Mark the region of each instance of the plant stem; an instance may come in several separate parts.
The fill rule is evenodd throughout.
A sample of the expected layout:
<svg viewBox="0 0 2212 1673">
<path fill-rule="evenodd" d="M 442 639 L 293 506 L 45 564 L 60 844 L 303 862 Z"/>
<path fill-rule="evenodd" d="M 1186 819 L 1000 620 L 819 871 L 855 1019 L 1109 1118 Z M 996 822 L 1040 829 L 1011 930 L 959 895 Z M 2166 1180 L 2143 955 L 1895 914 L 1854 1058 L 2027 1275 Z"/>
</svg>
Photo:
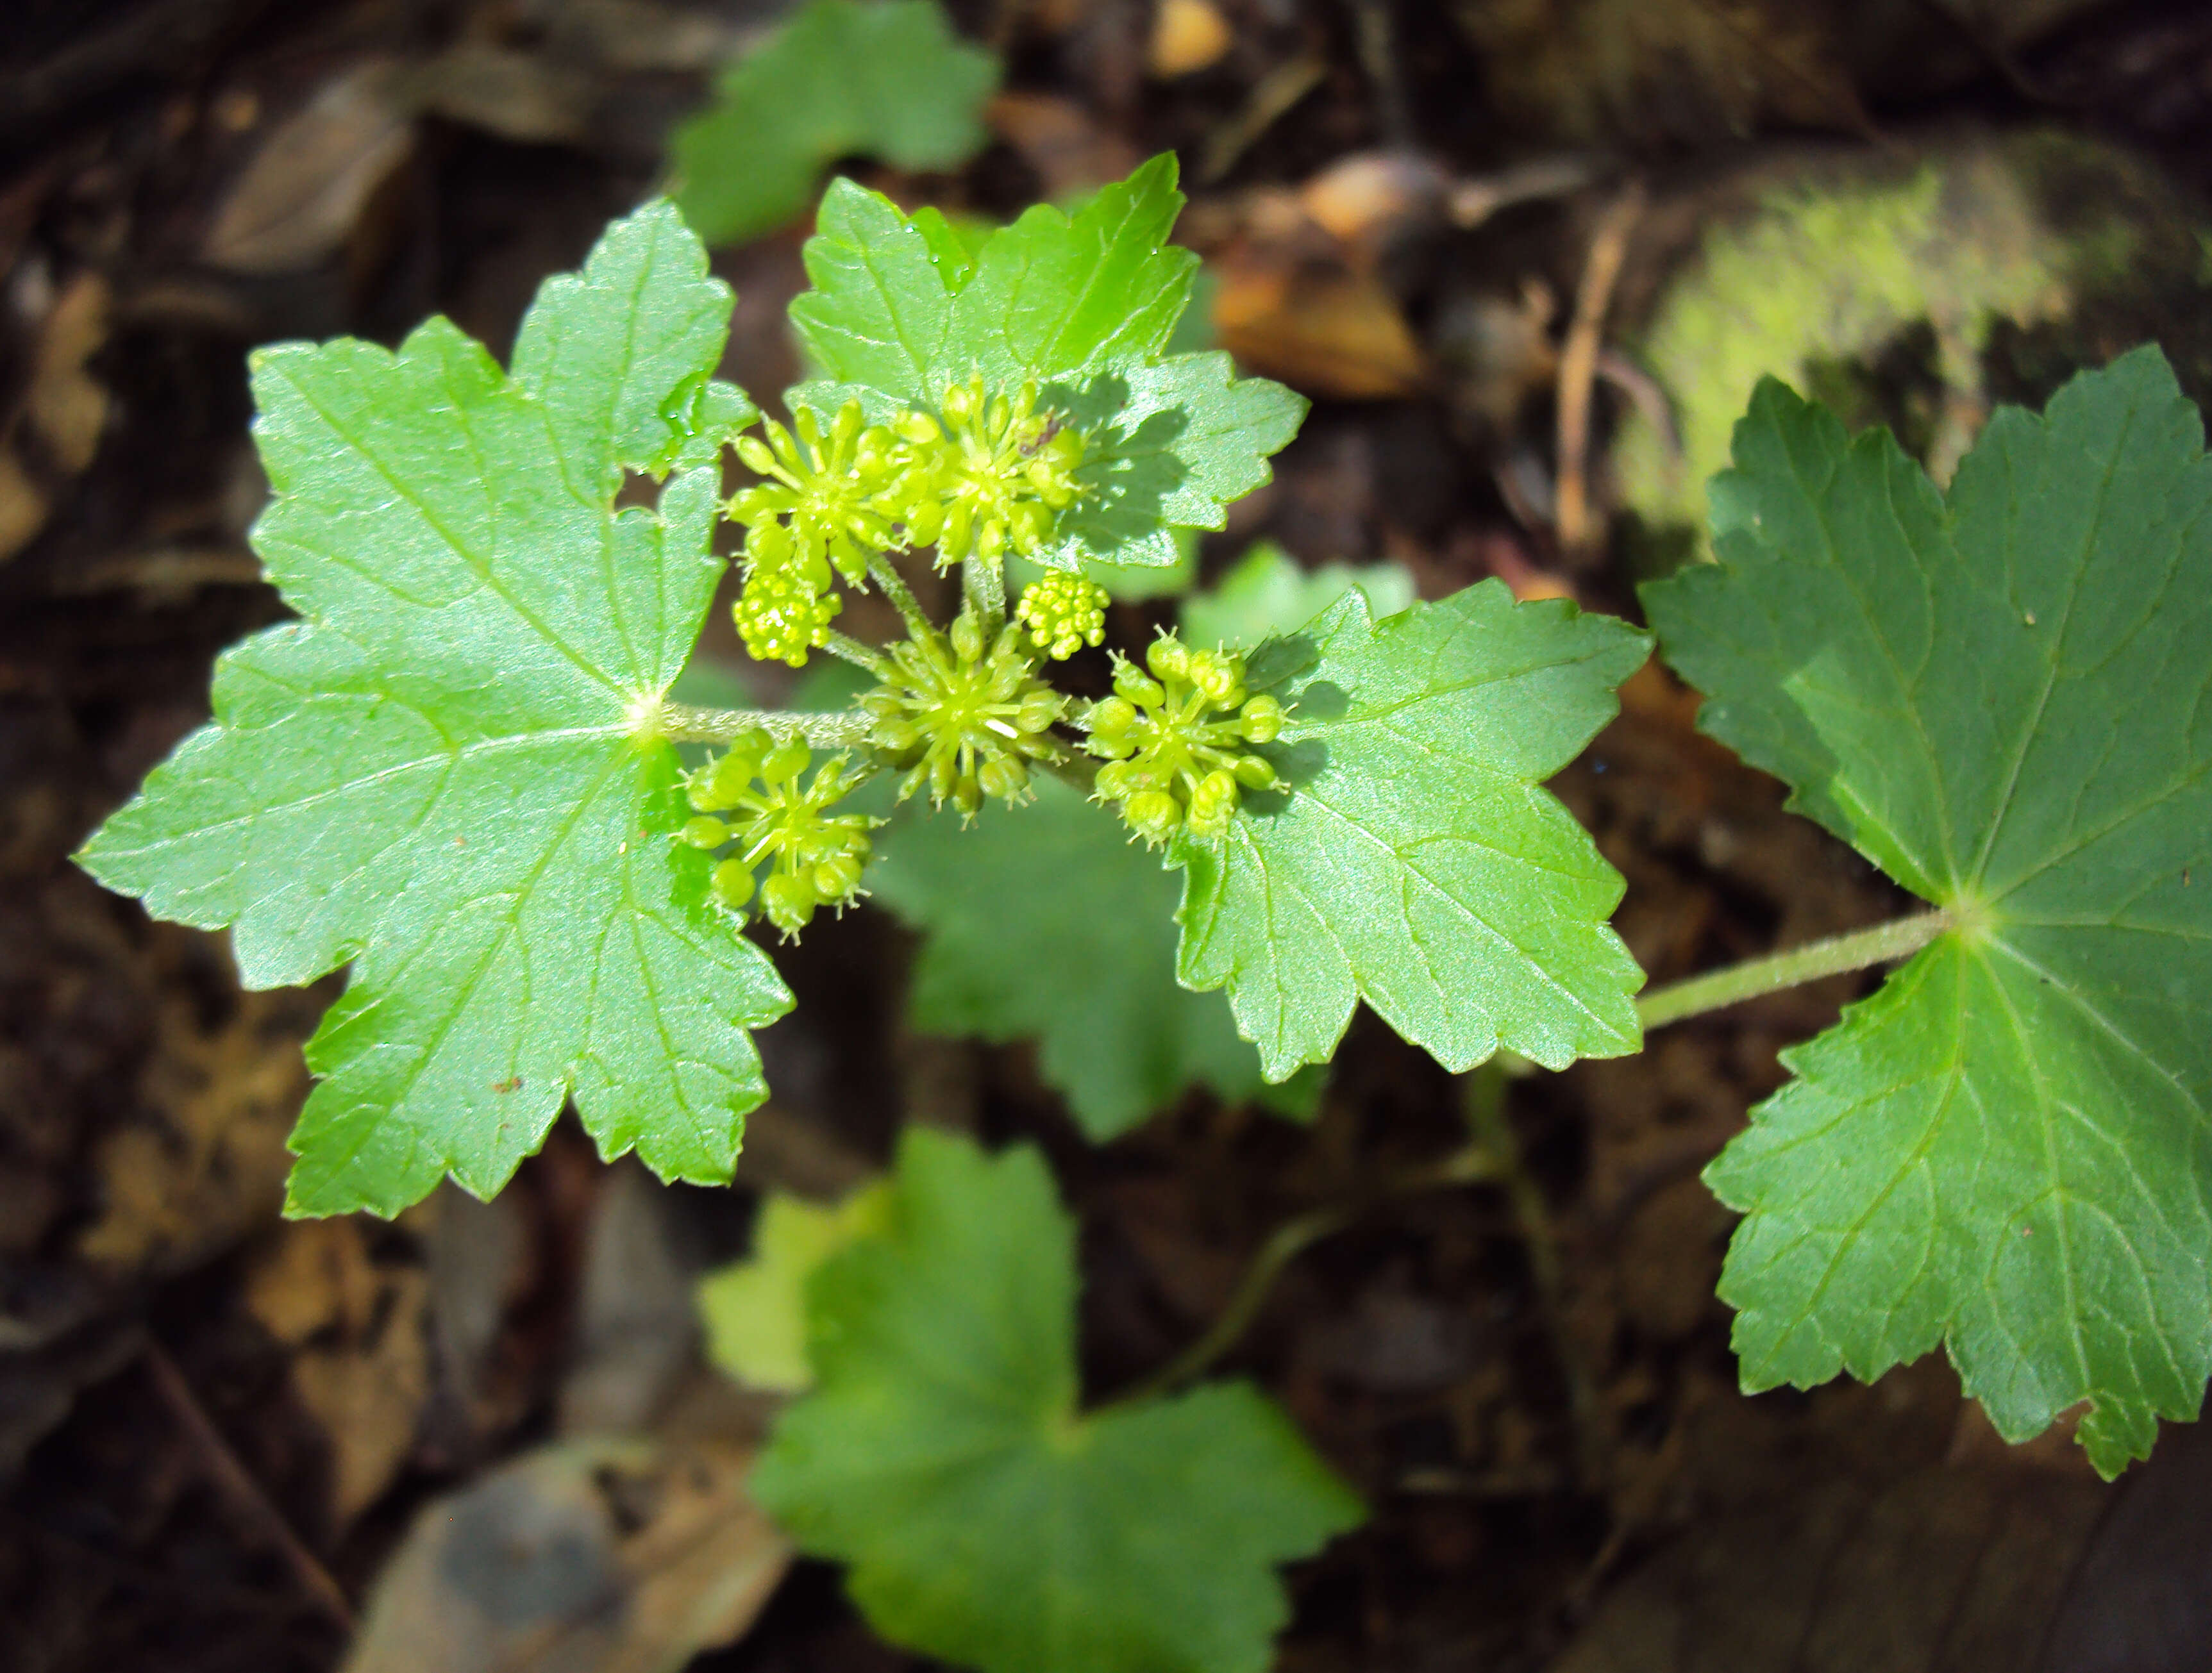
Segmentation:
<svg viewBox="0 0 2212 1673">
<path fill-rule="evenodd" d="M 1279 1225 L 1254 1257 L 1225 1306 L 1206 1331 L 1176 1358 L 1110 1403 L 1117 1408 L 1160 1397 L 1199 1376 L 1237 1344 L 1256 1318 L 1279 1276 L 1305 1248 L 1353 1223 L 1379 1204 L 1398 1197 L 1498 1178 L 1498 1159 L 1486 1145 L 1478 1141 L 1432 1163 L 1399 1174 L 1351 1202 L 1316 1209 Z"/>
<path fill-rule="evenodd" d="M 661 736 L 672 743 L 728 743 L 747 730 L 763 730 L 779 740 L 799 737 L 817 747 L 835 748 L 856 744 L 865 740 L 870 724 L 867 716 L 850 712 L 823 713 L 787 711 L 709 709 L 665 701 L 661 705 Z"/>
<path fill-rule="evenodd" d="M 823 647 L 833 655 L 862 669 L 879 680 L 889 679 L 894 671 L 889 660 L 873 647 L 832 628 L 827 631 Z"/>
<path fill-rule="evenodd" d="M 1654 990 L 1638 1000 L 1638 1010 L 1644 1029 L 1649 1030 L 1783 989 L 1906 957 L 1955 923 L 1948 911 L 1937 910 L 1899 919 L 1747 961 Z"/>
<path fill-rule="evenodd" d="M 1558 1240 L 1543 1191 L 1525 1167 L 1518 1139 L 1505 1111 L 1508 1076 L 1499 1056 L 1495 1055 L 1466 1076 L 1464 1111 L 1474 1143 L 1492 1155 L 1520 1232 L 1543 1322 L 1566 1391 L 1574 1430 L 1578 1476 L 1585 1488 L 1595 1488 L 1601 1478 L 1603 1438 L 1595 1391 L 1566 1325 Z"/>
<path fill-rule="evenodd" d="M 1046 757 L 1038 763 L 1056 778 L 1090 797 L 1095 790 L 1097 762 L 1086 755 L 1072 753 L 1066 755 Z"/>
<path fill-rule="evenodd" d="M 963 590 L 969 603 L 976 610 L 988 638 L 996 634 L 1005 620 L 1005 589 L 1002 563 L 998 560 L 971 556 L 963 562 Z"/>
<path fill-rule="evenodd" d="M 913 592 L 884 554 L 875 554 L 870 557 L 868 568 L 871 578 L 876 580 L 903 619 L 910 636 L 920 638 L 935 628 Z"/>
</svg>

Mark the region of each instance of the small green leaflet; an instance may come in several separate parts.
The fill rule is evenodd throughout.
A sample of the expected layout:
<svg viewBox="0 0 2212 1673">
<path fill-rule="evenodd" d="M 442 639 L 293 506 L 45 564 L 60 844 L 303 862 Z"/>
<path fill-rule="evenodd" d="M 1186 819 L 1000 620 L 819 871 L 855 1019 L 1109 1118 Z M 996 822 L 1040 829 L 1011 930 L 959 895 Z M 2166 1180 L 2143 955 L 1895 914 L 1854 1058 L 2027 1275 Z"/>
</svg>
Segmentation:
<svg viewBox="0 0 2212 1673">
<path fill-rule="evenodd" d="M 878 1179 L 861 1187 L 833 1208 L 776 1191 L 766 1196 L 754 1228 L 752 1256 L 710 1273 L 698 1286 L 697 1300 L 711 1362 L 735 1380 L 753 1389 L 797 1393 L 813 1382 L 805 1345 L 805 1296 L 811 1276 L 830 1256 L 860 1238 L 884 1234 L 890 1227 L 891 1195 L 888 1182 Z"/>
<path fill-rule="evenodd" d="M 908 1007 L 915 1026 L 927 1032 L 1007 1041 L 1036 1036 L 1040 1076 L 1064 1095 L 1086 1137 L 1103 1143 L 1136 1125 L 1195 1081 L 1234 1103 L 1263 1093 L 1261 1064 L 1218 995 L 1192 993 L 1175 980 L 1176 882 L 1153 852 L 1131 842 L 1121 820 L 1058 779 L 1039 776 L 1035 803 L 1018 809 L 988 809 L 973 828 L 910 805 L 878 838 L 880 858 L 867 877 L 874 899 L 927 934 L 913 973 Z"/>
<path fill-rule="evenodd" d="M 678 468 L 654 511 L 611 508 L 626 470 L 657 473 L 714 456 L 750 406 L 708 377 L 722 349 L 732 301 L 674 209 L 659 203 L 611 227 L 580 276 L 550 280 L 520 328 L 511 377 L 443 318 L 418 328 L 397 355 L 354 340 L 267 349 L 255 357 L 256 436 L 274 493 L 253 543 L 300 621 L 268 630 L 225 654 L 215 676 L 214 716 L 87 845 L 80 858 L 105 883 L 185 924 L 231 929 L 242 979 L 254 988 L 308 981 L 350 960 L 351 981 L 307 1049 L 319 1081 L 295 1131 L 289 1213 L 398 1212 L 450 1174 L 479 1196 L 497 1191 L 571 1096 L 605 1155 L 635 1149 L 663 1177 L 726 1181 L 763 1081 L 749 1034 L 792 1004 L 769 961 L 705 904 L 707 860 L 666 840 L 683 817 L 675 751 L 632 734 L 684 664 L 723 565 L 708 552 L 718 473 Z"/>
<path fill-rule="evenodd" d="M 826 415 L 857 396 L 879 420 L 911 407 L 935 410 L 949 386 L 977 373 L 1000 389 L 1032 379 L 1091 442 L 1081 475 L 1089 494 L 1062 518 L 1059 541 L 1037 556 L 1051 567 L 1071 569 L 1085 559 L 1122 565 L 1170 566 L 1179 557 L 1175 529 L 1224 527 L 1226 505 L 1270 479 L 1267 459 L 1292 437 L 1307 406 L 1302 397 L 1267 379 L 1237 379 L 1225 353 L 1167 355 L 1167 346 L 1188 300 L 1198 258 L 1166 243 L 1183 200 L 1170 154 L 1099 191 L 1073 218 L 1041 204 L 991 235 L 975 258 L 933 211 L 908 219 L 884 197 L 840 179 L 827 191 L 804 256 L 813 288 L 793 301 L 791 318 L 823 381 L 799 386 L 792 397 Z"/>
<path fill-rule="evenodd" d="M 1263 1673 L 1288 1609 L 1273 1565 L 1309 1555 L 1362 1518 L 1359 1503 L 1312 1454 L 1279 1410 L 1247 1385 L 1211 1385 L 1175 1397 L 1079 1414 L 1074 1233 L 1038 1152 L 1024 1147 L 992 1157 L 955 1137 L 909 1128 L 900 1144 L 889 1235 L 857 1241 L 820 1268 L 809 1288 L 810 1355 L 818 1387 L 786 1411 L 750 1482 L 755 1497 L 808 1553 L 848 1562 L 850 1592 L 877 1631 L 890 1641 L 991 1673 Z"/>
<path fill-rule="evenodd" d="M 1194 646 L 1255 646 L 1271 633 L 1288 633 L 1305 626 L 1350 588 L 1357 586 L 1366 594 L 1371 614 L 1378 618 L 1395 615 L 1416 601 L 1413 576 L 1401 566 L 1392 562 L 1357 567 L 1335 562 L 1308 572 L 1273 541 L 1255 542 L 1212 590 L 1186 601 L 1181 609 L 1181 634 Z"/>
<path fill-rule="evenodd" d="M 768 233 L 799 219 L 809 207 L 823 171 L 842 156 L 869 155 L 909 171 L 956 169 L 982 147 L 987 137 L 978 116 L 999 82 L 999 64 L 993 53 L 959 41 L 935 0 L 805 0 L 769 42 L 723 71 L 714 105 L 678 128 L 672 139 L 678 204 L 702 237 L 714 244 L 738 243 Z"/>
<path fill-rule="evenodd" d="M 1179 976 L 1194 988 L 1227 986 L 1241 1032 L 1258 1044 L 1267 1075 L 1277 1079 L 1331 1055 L 1359 998 L 1455 1072 L 1486 1059 L 1502 1045 L 1547 1066 L 1637 1051 L 1640 1036 L 1632 998 L 1643 974 L 1606 921 L 1623 893 L 1622 879 L 1541 782 L 1565 767 L 1616 711 L 1615 688 L 1646 658 L 1646 637 L 1611 617 L 1583 615 L 1563 600 L 1519 603 L 1494 579 L 1378 621 L 1356 588 L 1295 635 L 1267 642 L 1249 659 L 1251 688 L 1273 690 L 1292 708 L 1279 743 L 1267 749 L 1292 791 L 1249 796 L 1226 836 L 1211 844 L 1180 839 L 1172 854 L 1187 870 Z"/>
<path fill-rule="evenodd" d="M 2104 1474 L 2148 1452 L 2158 1419 L 2196 1415 L 2212 1357 L 2212 480 L 2198 416 L 2154 347 L 2068 384 L 2041 417 L 2010 408 L 1994 417 L 1943 496 L 1882 431 L 1847 439 L 1835 419 L 1770 379 L 1759 387 L 1711 496 L 1718 560 L 1644 591 L 1669 658 L 1708 697 L 1700 725 L 1794 787 L 1793 803 L 1958 921 L 1826 1035 L 1784 1057 L 1796 1076 L 1707 1171 L 1717 1195 L 1744 1212 L 1722 1280 L 1747 1387 L 1873 1375 L 1945 1342 L 1965 1384 L 2007 1438 L 2023 1439 L 2086 1398 L 2079 1437 Z"/>
</svg>

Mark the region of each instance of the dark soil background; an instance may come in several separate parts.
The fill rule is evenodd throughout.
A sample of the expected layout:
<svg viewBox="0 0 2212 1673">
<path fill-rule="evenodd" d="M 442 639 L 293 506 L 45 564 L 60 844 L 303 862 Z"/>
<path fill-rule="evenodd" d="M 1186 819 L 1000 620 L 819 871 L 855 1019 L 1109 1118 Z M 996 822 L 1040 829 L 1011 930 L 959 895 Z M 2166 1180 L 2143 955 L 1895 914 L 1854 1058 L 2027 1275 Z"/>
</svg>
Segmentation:
<svg viewBox="0 0 2212 1673">
<path fill-rule="evenodd" d="M 503 352 L 532 290 L 654 186 L 667 130 L 776 8 L 744 0 L 15 0 L 0 21 L 0 1666 L 22 1673 L 320 1673 L 321 1669 L 667 1668 L 756 1673 L 909 1665 L 867 1634 L 830 1569 L 805 1564 L 701 1630 L 679 1625 L 711 1575 L 782 1559 L 733 1490 L 762 1413 L 699 1367 L 688 1291 L 699 1270 L 743 1250 L 760 1190 L 835 1192 L 882 1161 L 901 1116 L 1044 1144 L 1085 1227 L 1087 1373 L 1103 1394 L 1158 1366 L 1206 1328 L 1273 1229 L 1454 1149 L 1495 1080 L 1458 1082 L 1363 1014 L 1310 1130 L 1195 1094 L 1110 1148 L 1087 1148 L 1023 1052 L 917 1038 L 901 1023 L 905 932 L 871 911 L 819 929 L 786 964 L 801 1006 L 763 1040 L 773 1086 L 732 1192 L 670 1189 L 599 1161 L 571 1122 L 492 1206 L 445 1192 L 397 1221 L 281 1222 L 282 1141 L 307 1085 L 298 1048 L 333 991 L 240 992 L 222 939 L 152 922 L 71 867 L 68 853 L 204 714 L 215 653 L 283 612 L 244 540 L 265 491 L 248 440 L 244 353 L 258 342 L 349 332 L 389 342 L 437 311 Z M 1486 577 L 1630 615 L 1644 547 L 1611 509 L 1603 447 L 1638 378 L 1630 357 L 1601 355 L 1583 481 L 1565 484 L 1557 406 L 1578 295 L 1626 342 L 1682 253 L 1778 158 L 1908 155 L 1929 136 L 2051 124 L 2128 147 L 2181 203 L 2212 188 L 2212 9 L 2087 0 L 954 0 L 961 26 L 1007 55 L 992 147 L 957 178 L 862 176 L 903 197 L 1001 215 L 1178 149 L 1224 346 L 1316 398 L 1306 430 L 1204 555 L 1210 573 L 1267 534 L 1304 561 L 1397 560 L 1432 597 Z M 1864 979 L 1838 979 L 1663 1031 L 1642 1057 L 1502 1083 L 1516 1179 L 1390 1198 L 1293 1262 L 1226 1367 L 1259 1379 L 1373 1507 L 1370 1524 L 1292 1572 L 1291 1670 L 2187 1670 L 2212 1668 L 2212 1446 L 2185 1428 L 2115 1488 L 2097 1482 L 2063 1435 L 2008 1450 L 1936 1360 L 1860 1386 L 1742 1397 L 1713 1285 L 1730 1223 L 1696 1175 Z M 1651 668 L 1626 688 L 1622 716 L 1556 786 L 1629 880 L 1620 929 L 1656 982 L 1895 914 L 1903 897 L 1692 728 L 1696 699 Z M 347 1659 L 349 1628 L 422 1508 L 488 1480 L 534 1484 L 497 1537 L 534 1590 L 489 1601 L 451 1565 L 391 1576 L 414 1638 Z M 2075 367 L 2156 335 L 2201 391 L 2212 312 L 2203 292 L 1997 341 L 1990 391 L 2037 401 Z M 799 282 L 799 229 L 717 258 L 741 298 L 726 373 L 765 396 L 796 374 L 781 313 Z M 1911 342 L 1860 379 L 1909 428 L 1917 388 Z M 562 1570 L 554 1502 L 586 1515 L 607 1561 Z M 573 1474 L 486 1476 L 510 1459 L 552 1457 Z M 1150 616 L 1120 606 L 1114 632 L 1141 643 Z M 1610 237 L 1619 281 L 1592 279 Z"/>
</svg>

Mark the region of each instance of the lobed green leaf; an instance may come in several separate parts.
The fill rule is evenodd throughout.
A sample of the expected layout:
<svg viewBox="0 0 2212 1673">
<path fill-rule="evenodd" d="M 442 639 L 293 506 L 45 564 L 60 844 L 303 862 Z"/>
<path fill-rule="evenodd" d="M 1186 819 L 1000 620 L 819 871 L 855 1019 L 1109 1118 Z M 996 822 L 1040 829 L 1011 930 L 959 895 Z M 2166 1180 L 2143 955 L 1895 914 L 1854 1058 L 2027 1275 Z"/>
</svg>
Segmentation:
<svg viewBox="0 0 2212 1673">
<path fill-rule="evenodd" d="M 946 817 L 907 813 L 878 835 L 879 861 L 867 880 L 877 899 L 926 935 L 913 971 L 908 1007 L 915 1026 L 928 1032 L 1006 1041 L 1036 1038 L 1040 1076 L 1061 1094 L 1088 1137 L 1103 1143 L 1136 1125 L 1195 1082 L 1233 1103 L 1262 1093 L 1261 1063 L 1218 995 L 1192 993 L 1175 979 L 1176 882 L 1154 854 L 1133 843 L 1120 820 L 1057 779 L 1040 777 L 1033 805 L 1008 811 L 988 810 L 973 829 Z"/>
<path fill-rule="evenodd" d="M 1291 791 L 1249 796 L 1224 839 L 1179 839 L 1172 857 L 1187 868 L 1179 974 L 1193 988 L 1227 987 L 1241 1032 L 1255 1041 L 1271 1079 L 1331 1056 L 1360 999 L 1454 1071 L 1474 1066 L 1503 1046 L 1548 1066 L 1634 1052 L 1641 1040 L 1632 999 L 1643 974 L 1606 921 L 1623 893 L 1622 880 L 1541 781 L 1565 767 L 1615 711 L 1614 688 L 1645 659 L 1646 638 L 1613 618 L 1583 615 L 1562 600 L 1516 604 L 1501 582 L 1491 581 L 1376 621 L 1364 593 L 1353 589 L 1300 633 L 1264 644 L 1249 661 L 1252 688 L 1273 690 L 1291 709 L 1280 741 L 1267 750 Z"/>
<path fill-rule="evenodd" d="M 995 55 L 958 40 L 936 0 L 805 0 L 765 45 L 732 64 L 719 79 L 714 104 L 680 126 L 672 137 L 678 204 L 702 236 L 716 244 L 741 242 L 775 231 L 803 215 L 824 170 L 840 157 L 865 154 L 910 171 L 951 169 L 966 162 L 987 141 L 979 114 L 1000 78 Z"/>
<path fill-rule="evenodd" d="M 855 1242 L 821 1267 L 809 1288 L 809 1355 L 818 1386 L 787 1411 L 750 1481 L 753 1494 L 807 1552 L 848 1562 L 850 1591 L 877 1631 L 894 1642 L 993 1673 L 1261 1673 L 1288 1608 L 1273 1565 L 1310 1554 L 1361 1518 L 1359 1504 L 1312 1454 L 1277 1408 L 1245 1385 L 1224 1385 L 1085 1415 L 1077 1411 L 1074 1230 L 1036 1151 L 1020 1148 L 991 1158 L 961 1139 L 909 1128 L 900 1144 L 888 1234 Z"/>
<path fill-rule="evenodd" d="M 1792 801 L 1957 922 L 1829 1034 L 1784 1058 L 1796 1075 L 1707 1173 L 1717 1194 L 1744 1212 L 1723 1277 L 1747 1386 L 1817 1383 L 1844 1369 L 1865 1379 L 1942 1343 L 2005 1436 L 2023 1439 L 2087 1399 L 2079 1438 L 2106 1475 L 2148 1451 L 2159 1418 L 2194 1415 L 2212 1362 L 2212 1045 L 2203 1023 L 2212 960 L 2212 476 L 2198 417 L 2154 348 L 2068 384 L 2042 415 L 2001 409 L 1942 495 L 1881 431 L 1848 439 L 1832 417 L 1769 379 L 1736 432 L 1735 467 L 1712 484 L 1718 560 L 1644 591 L 1669 658 L 1708 695 L 1699 724 L 1793 786 Z"/>
<path fill-rule="evenodd" d="M 820 377 L 790 397 L 826 417 L 856 397 L 878 421 L 914 407 L 934 411 L 949 386 L 977 373 L 1002 390 L 1031 379 L 1090 441 L 1080 477 L 1088 493 L 1037 561 L 1066 570 L 1089 561 L 1128 567 L 1172 567 L 1181 556 L 1175 530 L 1224 527 L 1227 505 L 1270 479 L 1267 459 L 1294 435 L 1308 403 L 1287 389 L 1263 379 L 1237 379 L 1227 355 L 1165 353 L 1189 295 L 1197 258 L 1164 243 L 1182 204 L 1173 156 L 1165 155 L 1095 195 L 1074 216 L 1042 205 L 988 235 L 973 256 L 941 217 L 926 210 L 910 220 L 881 196 L 840 179 L 830 185 L 804 255 L 812 288 L 792 303 L 792 322 Z"/>
<path fill-rule="evenodd" d="M 718 483 L 712 470 L 678 470 L 653 509 L 612 507 L 626 471 L 658 472 L 716 446 L 750 410 L 736 391 L 710 383 L 731 302 L 673 208 L 654 203 L 611 227 L 579 276 L 550 281 L 520 333 L 513 377 L 442 318 L 417 329 L 396 355 L 354 340 L 268 349 L 255 356 L 256 433 L 274 496 L 252 536 L 271 578 L 301 617 L 226 652 L 215 677 L 214 715 L 86 845 L 80 859 L 105 883 L 183 923 L 231 929 L 242 979 L 253 988 L 307 981 L 350 961 L 351 980 L 307 1048 L 318 1082 L 294 1134 L 289 1212 L 398 1211 L 449 1174 L 481 1196 L 499 1189 L 571 1096 L 605 1155 L 637 1151 L 665 1177 L 726 1180 L 763 1079 L 749 1034 L 792 1003 L 768 960 L 705 905 L 705 860 L 665 840 L 681 815 L 674 751 L 633 734 L 684 665 L 722 566 L 708 549 Z"/>
</svg>

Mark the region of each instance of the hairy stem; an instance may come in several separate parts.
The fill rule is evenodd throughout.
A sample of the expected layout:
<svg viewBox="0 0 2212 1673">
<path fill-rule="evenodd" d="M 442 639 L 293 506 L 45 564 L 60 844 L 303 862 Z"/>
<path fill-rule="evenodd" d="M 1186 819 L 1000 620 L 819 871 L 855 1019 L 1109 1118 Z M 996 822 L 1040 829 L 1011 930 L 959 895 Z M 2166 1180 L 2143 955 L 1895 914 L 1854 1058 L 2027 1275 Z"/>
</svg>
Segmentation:
<svg viewBox="0 0 2212 1673">
<path fill-rule="evenodd" d="M 975 610 L 988 637 L 995 634 L 1005 621 L 1005 584 L 1001 561 L 977 556 L 969 556 L 963 563 L 963 592 L 969 605 Z"/>
<path fill-rule="evenodd" d="M 1804 983 L 1905 958 L 1955 924 L 1948 911 L 1937 910 L 1892 921 L 1744 962 L 1655 990 L 1641 997 L 1637 1007 L 1643 1027 L 1647 1030 Z"/>
<path fill-rule="evenodd" d="M 832 628 L 827 631 L 822 648 L 881 680 L 890 678 L 894 671 L 890 661 L 875 648 Z"/>
<path fill-rule="evenodd" d="M 1122 1407 L 1159 1397 L 1199 1377 L 1238 1343 L 1257 1318 L 1279 1275 L 1304 1250 L 1353 1223 L 1376 1207 L 1396 1197 L 1444 1187 L 1480 1182 L 1498 1178 L 1498 1160 L 1486 1143 L 1478 1141 L 1434 1162 L 1399 1174 L 1350 1202 L 1314 1209 L 1280 1225 L 1254 1257 L 1226 1306 L 1206 1331 L 1176 1358 L 1110 1403 Z"/>
<path fill-rule="evenodd" d="M 869 557 L 868 572 L 897 609 L 911 636 L 918 638 L 935 629 L 914 593 L 885 555 L 878 553 Z"/>
<path fill-rule="evenodd" d="M 871 724 L 866 715 L 851 712 L 824 713 L 786 711 L 709 709 L 664 701 L 660 707 L 660 736 L 671 743 L 728 743 L 747 730 L 763 730 L 779 740 L 798 737 L 816 747 L 839 748 L 863 743 Z"/>
<path fill-rule="evenodd" d="M 1095 790 L 1097 762 L 1085 755 L 1072 753 L 1067 755 L 1042 758 L 1037 764 L 1057 778 L 1089 797 Z"/>
</svg>

